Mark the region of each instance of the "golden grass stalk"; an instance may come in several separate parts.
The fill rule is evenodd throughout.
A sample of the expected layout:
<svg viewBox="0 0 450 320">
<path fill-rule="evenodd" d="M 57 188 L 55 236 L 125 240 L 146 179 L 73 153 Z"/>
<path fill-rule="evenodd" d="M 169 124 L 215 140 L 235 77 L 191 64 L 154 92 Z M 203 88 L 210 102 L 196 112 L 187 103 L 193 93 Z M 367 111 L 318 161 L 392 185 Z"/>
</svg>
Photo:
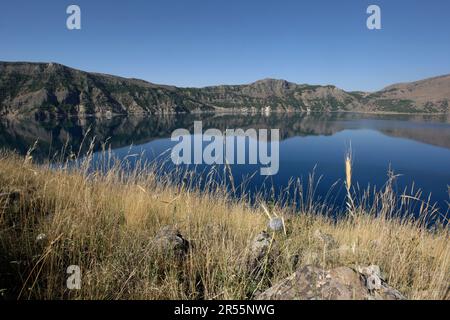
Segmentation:
<svg viewBox="0 0 450 320">
<path fill-rule="evenodd" d="M 351 192 L 352 178 L 352 166 L 353 162 L 352 156 L 352 152 L 351 147 L 347 152 L 345 156 L 345 173 L 346 179 L 345 183 L 347 194 L 347 203 L 346 203 L 348 210 L 349 215 L 350 215 L 353 219 L 356 213 L 356 209 L 355 206 Z"/>
<path fill-rule="evenodd" d="M 346 185 L 347 191 L 350 191 L 352 180 L 352 162 L 351 153 L 347 153 L 346 157 L 345 158 L 345 167 L 346 181 Z"/>
</svg>

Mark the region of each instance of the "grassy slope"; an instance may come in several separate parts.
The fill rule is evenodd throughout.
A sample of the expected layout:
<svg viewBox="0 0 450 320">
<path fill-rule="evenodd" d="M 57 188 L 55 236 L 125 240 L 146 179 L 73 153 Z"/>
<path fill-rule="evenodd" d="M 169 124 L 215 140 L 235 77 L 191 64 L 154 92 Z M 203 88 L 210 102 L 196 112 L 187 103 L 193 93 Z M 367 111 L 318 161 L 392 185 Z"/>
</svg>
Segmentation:
<svg viewBox="0 0 450 320">
<path fill-rule="evenodd" d="M 157 180 L 151 170 L 135 172 L 127 177 L 119 168 L 106 175 L 95 173 L 88 176 L 83 168 L 73 171 L 67 169 L 55 170 L 33 165 L 30 161 L 4 152 L 0 157 L 0 192 L 16 190 L 22 194 L 17 205 L 7 205 L 2 199 L 0 205 L 0 287 L 6 297 L 13 298 L 20 294 L 20 298 L 123 299 L 137 298 L 142 299 L 242 299 L 251 298 L 256 289 L 262 290 L 293 272 L 292 255 L 300 254 L 300 266 L 313 262 L 327 267 L 378 264 L 386 274 L 388 283 L 412 299 L 444 299 L 447 293 L 450 273 L 450 246 L 448 229 L 439 229 L 431 232 L 411 222 L 383 218 L 393 207 L 392 195 L 388 187 L 379 197 L 378 218 L 373 215 L 374 208 L 358 208 L 356 219 L 341 219 L 336 223 L 314 214 L 321 211 L 320 205 L 305 201 L 298 215 L 292 217 L 293 208 L 276 209 L 287 218 L 288 235 L 277 234 L 276 239 L 282 251 L 272 276 L 259 283 L 247 277 L 240 262 L 248 254 L 250 241 L 258 233 L 266 228 L 267 218 L 261 209 L 249 206 L 245 201 L 233 201 L 218 188 L 209 194 L 174 186 L 166 181 Z M 162 225 L 176 225 L 184 236 L 195 245 L 184 264 L 180 264 L 158 253 L 152 245 L 152 238 Z M 74 263 L 82 267 L 82 290 L 69 292 L 65 287 L 66 268 Z M 322 244 L 312 235 L 318 229 L 330 234 L 342 245 L 353 248 L 342 252 L 324 250 Z M 46 233 L 48 240 L 45 244 L 34 241 L 39 233 Z M 313 261 L 307 256 L 310 251 L 316 252 L 319 259 Z"/>
</svg>

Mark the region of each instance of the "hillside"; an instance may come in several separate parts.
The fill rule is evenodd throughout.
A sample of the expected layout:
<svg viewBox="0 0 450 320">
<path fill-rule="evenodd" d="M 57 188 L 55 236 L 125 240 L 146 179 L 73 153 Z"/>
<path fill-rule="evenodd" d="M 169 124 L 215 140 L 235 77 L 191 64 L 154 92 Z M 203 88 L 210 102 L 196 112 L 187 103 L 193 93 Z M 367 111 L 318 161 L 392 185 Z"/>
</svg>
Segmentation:
<svg viewBox="0 0 450 320">
<path fill-rule="evenodd" d="M 272 109 L 288 111 L 297 110 L 307 111 L 308 109 L 316 111 L 351 110 L 359 107 L 358 99 L 346 92 L 333 86 L 323 86 L 301 85 L 282 80 L 272 79 L 265 79 L 246 85 L 228 85 L 208 87 L 196 89 L 191 87 L 184 90 L 193 99 L 221 108 L 234 108 L 241 109 L 256 110 L 270 106 Z"/>
<path fill-rule="evenodd" d="M 158 85 L 139 80 L 85 72 L 73 69 L 59 64 L 49 63 L 0 63 L 0 98 L 1 114 L 35 114 L 39 116 L 57 115 L 118 114 L 144 113 L 185 112 L 204 109 L 208 109 L 208 107 L 185 96 L 178 88 Z"/>
<path fill-rule="evenodd" d="M 369 96 L 378 110 L 396 110 L 397 108 L 401 111 L 442 112 L 449 112 L 450 90 L 450 75 L 446 75 L 444 76 L 436 77 L 409 83 L 394 84 L 376 93 Z"/>
<path fill-rule="evenodd" d="M 380 112 L 420 112 L 445 113 L 449 112 L 450 91 L 450 75 L 407 84 L 393 85 L 375 93 L 347 92 L 331 85 L 323 86 L 292 83 L 284 80 L 266 79 L 245 85 L 225 85 L 200 88 L 182 88 L 155 84 L 144 81 L 76 70 L 59 64 L 51 63 L 0 62 L 0 115 L 30 115 L 41 118 L 72 115 L 77 116 L 92 115 L 127 114 L 185 113 L 208 111 L 244 111 L 257 112 L 268 107 L 273 111 L 357 111 Z"/>
</svg>

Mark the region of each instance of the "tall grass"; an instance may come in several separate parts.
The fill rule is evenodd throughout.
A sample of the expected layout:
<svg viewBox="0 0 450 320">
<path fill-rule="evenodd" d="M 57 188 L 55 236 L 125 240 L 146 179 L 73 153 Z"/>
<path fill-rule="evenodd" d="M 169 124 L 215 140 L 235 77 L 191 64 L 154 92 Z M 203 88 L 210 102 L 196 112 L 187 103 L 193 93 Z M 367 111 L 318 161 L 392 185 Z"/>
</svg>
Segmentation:
<svg viewBox="0 0 450 320">
<path fill-rule="evenodd" d="M 351 149 L 348 149 L 350 150 L 346 152 L 344 164 L 345 162 L 345 184 L 347 195 L 347 200 L 346 204 L 348 211 L 349 214 L 351 218 L 354 218 L 355 210 L 355 205 L 353 199 L 352 192 L 351 194 L 352 180 L 352 154 Z"/>
<path fill-rule="evenodd" d="M 103 159 L 94 161 L 92 151 L 75 165 L 68 161 L 58 166 L 33 164 L 31 152 L 25 159 L 5 151 L 0 154 L 0 193 L 17 194 L 18 198 L 0 197 L 0 292 L 4 298 L 17 299 L 251 299 L 257 290 L 263 290 L 292 273 L 297 268 L 307 264 L 316 264 L 326 268 L 345 265 L 352 266 L 376 264 L 381 267 L 389 283 L 411 299 L 449 299 L 450 255 L 449 229 L 438 223 L 431 229 L 426 227 L 425 218 L 436 214 L 436 209 L 416 193 L 399 197 L 394 193 L 391 179 L 380 191 L 366 190 L 355 201 L 347 168 L 346 189 L 352 200 L 351 216 L 332 219 L 332 208 L 314 201 L 314 177 L 310 177 L 310 187 L 303 189 L 301 183 L 295 189 L 296 207 L 280 202 L 260 205 L 251 203 L 244 192 L 240 198 L 232 197 L 224 184 L 211 177 L 206 178 L 206 189 L 192 183 L 194 173 L 176 170 L 168 175 L 159 175 L 154 164 L 139 160 L 139 155 L 133 156 L 135 166 L 128 161 L 115 159 L 105 150 Z M 267 227 L 268 217 L 273 213 L 283 218 L 285 230 L 272 236 L 280 251 L 272 271 L 264 274 L 265 279 L 255 279 L 246 272 L 245 260 L 249 255 L 252 238 Z M 160 228 L 172 224 L 191 242 L 191 249 L 185 260 L 181 262 L 161 252 L 152 240 Z M 82 274 L 81 290 L 68 290 L 66 286 L 68 265 L 80 265 Z M 335 249 L 325 248 L 314 235 L 317 230 L 332 235 L 338 244 Z M 420 212 L 421 219 L 408 218 L 412 210 Z"/>
</svg>

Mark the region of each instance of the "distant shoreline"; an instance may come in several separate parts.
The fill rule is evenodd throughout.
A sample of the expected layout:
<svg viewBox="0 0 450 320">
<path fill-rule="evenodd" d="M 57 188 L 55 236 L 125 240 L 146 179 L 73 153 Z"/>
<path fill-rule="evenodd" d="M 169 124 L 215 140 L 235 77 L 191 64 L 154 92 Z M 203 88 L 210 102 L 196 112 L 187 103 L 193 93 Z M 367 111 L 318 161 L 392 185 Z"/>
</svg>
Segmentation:
<svg viewBox="0 0 450 320">
<path fill-rule="evenodd" d="M 131 113 L 93 114 L 67 115 L 52 115 L 49 119 L 81 119 L 92 118 L 105 119 L 116 117 L 137 117 L 166 116 L 196 115 L 205 115 L 209 114 L 218 115 L 225 115 L 229 114 L 238 115 L 248 115 L 250 116 L 260 114 L 266 114 L 262 111 L 258 112 L 243 111 L 234 109 L 234 110 L 229 109 L 227 110 L 220 109 L 220 110 L 201 111 L 189 112 L 173 112 L 139 113 Z M 303 114 L 307 115 L 312 114 L 338 114 L 343 113 L 347 114 L 388 115 L 399 115 L 422 116 L 450 116 L 450 113 L 445 113 L 441 112 L 437 113 L 415 112 L 366 111 L 351 111 L 347 110 L 329 111 L 312 111 L 308 112 L 299 110 L 275 110 L 265 115 L 270 116 L 270 114 Z M 44 120 L 42 119 L 35 119 L 36 115 L 21 114 L 15 115 L 6 114 L 6 115 L 0 116 L 0 119 L 4 118 L 7 119 L 25 119 Z"/>
</svg>

